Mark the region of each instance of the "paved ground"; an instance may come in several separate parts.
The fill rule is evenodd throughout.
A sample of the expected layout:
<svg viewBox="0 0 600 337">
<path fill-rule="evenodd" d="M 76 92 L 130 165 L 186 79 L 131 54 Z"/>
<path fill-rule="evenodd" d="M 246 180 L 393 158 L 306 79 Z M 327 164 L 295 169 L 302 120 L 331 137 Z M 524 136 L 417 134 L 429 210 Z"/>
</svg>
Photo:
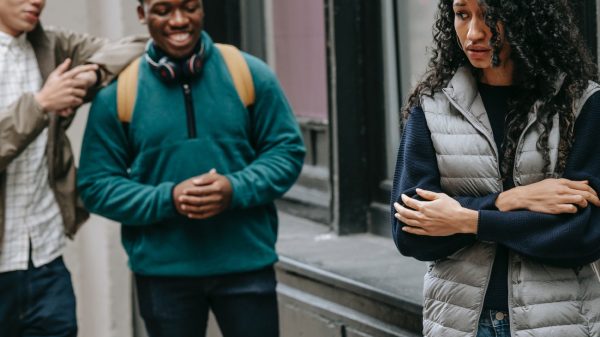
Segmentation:
<svg viewBox="0 0 600 337">
<path fill-rule="evenodd" d="M 422 305 L 422 282 L 426 267 L 425 263 L 401 256 L 398 252 L 391 238 L 386 238 L 369 234 L 363 234 L 338 237 L 326 226 L 314 223 L 302 218 L 295 217 L 284 213 L 280 213 L 280 233 L 277 247 L 280 255 L 291 259 L 355 281 L 394 297 L 398 300 L 414 304 Z"/>
</svg>

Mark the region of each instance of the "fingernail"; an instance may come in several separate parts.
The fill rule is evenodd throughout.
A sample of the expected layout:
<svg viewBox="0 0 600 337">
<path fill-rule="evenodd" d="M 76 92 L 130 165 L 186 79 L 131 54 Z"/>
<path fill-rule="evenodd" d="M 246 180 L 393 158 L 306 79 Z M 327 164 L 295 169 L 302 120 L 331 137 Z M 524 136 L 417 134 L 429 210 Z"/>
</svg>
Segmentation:
<svg viewBox="0 0 600 337">
<path fill-rule="evenodd" d="M 182 210 L 186 210 L 188 208 L 184 205 L 181 206 Z"/>
<path fill-rule="evenodd" d="M 195 180 L 191 181 L 195 184 L 201 184 L 201 179 L 197 179 Z"/>
</svg>

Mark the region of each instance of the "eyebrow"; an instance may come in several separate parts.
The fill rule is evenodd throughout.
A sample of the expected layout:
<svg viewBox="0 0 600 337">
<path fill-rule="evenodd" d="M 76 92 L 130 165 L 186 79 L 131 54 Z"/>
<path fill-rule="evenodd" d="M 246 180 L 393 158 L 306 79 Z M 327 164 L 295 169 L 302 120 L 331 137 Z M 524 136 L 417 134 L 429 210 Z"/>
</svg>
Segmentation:
<svg viewBox="0 0 600 337">
<path fill-rule="evenodd" d="M 454 2 L 453 7 L 465 7 L 466 5 L 466 3 L 462 2 L 457 2 L 459 3 L 455 3 Z"/>
</svg>

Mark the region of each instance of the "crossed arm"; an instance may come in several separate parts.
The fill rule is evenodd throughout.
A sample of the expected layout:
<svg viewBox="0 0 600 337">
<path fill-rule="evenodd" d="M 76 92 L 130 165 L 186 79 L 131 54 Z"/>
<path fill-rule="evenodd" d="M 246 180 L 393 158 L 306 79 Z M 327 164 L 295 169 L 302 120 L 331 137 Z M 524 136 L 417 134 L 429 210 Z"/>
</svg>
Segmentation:
<svg viewBox="0 0 600 337">
<path fill-rule="evenodd" d="M 600 117 L 596 112 L 600 107 L 600 95 L 593 95 L 577 121 L 586 120 L 575 125 L 576 138 L 568 160 L 564 176 L 568 179 L 547 179 L 538 183 L 514 188 L 502 193 L 478 197 L 450 197 L 442 193 L 435 154 L 425 119 L 421 110 L 412 114 L 407 125 L 399 153 L 392 199 L 392 223 L 395 241 L 401 253 L 422 260 L 434 260 L 446 257 L 478 240 L 494 242 L 506 246 L 512 250 L 545 263 L 568 266 L 584 264 L 600 258 L 600 209 L 596 190 L 600 189 L 600 154 L 595 151 L 594 132 L 600 125 Z"/>
<path fill-rule="evenodd" d="M 444 193 L 438 193 L 417 188 L 416 192 L 421 200 L 402 194 L 401 199 L 403 205 L 398 202 L 394 202 L 395 217 L 405 225 L 401 229 L 406 232 L 418 235 L 441 236 L 447 236 L 460 233 L 467 234 L 477 234 L 479 215 L 478 211 L 465 208 L 456 200 Z M 576 181 L 564 179 L 548 179 L 529 185 L 516 187 L 503 192 L 498 195 L 495 204 L 498 211 L 507 212 L 519 210 L 525 210 L 547 214 L 573 214 L 591 204 L 600 208 L 600 200 L 595 190 L 590 187 L 588 181 Z"/>
</svg>

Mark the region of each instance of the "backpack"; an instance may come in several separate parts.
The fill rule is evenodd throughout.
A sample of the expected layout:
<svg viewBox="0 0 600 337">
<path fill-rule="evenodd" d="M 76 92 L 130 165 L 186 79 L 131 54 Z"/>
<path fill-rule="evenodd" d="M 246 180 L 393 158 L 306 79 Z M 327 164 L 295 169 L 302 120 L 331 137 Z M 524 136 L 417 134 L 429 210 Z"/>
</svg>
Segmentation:
<svg viewBox="0 0 600 337">
<path fill-rule="evenodd" d="M 222 44 L 215 44 L 216 48 L 220 51 L 230 74 L 237 92 L 246 109 L 255 103 L 255 89 L 249 67 L 241 52 L 235 46 Z M 117 110 L 119 120 L 123 123 L 130 123 L 136 98 L 137 92 L 140 57 L 127 66 L 120 74 L 117 81 Z"/>
</svg>

